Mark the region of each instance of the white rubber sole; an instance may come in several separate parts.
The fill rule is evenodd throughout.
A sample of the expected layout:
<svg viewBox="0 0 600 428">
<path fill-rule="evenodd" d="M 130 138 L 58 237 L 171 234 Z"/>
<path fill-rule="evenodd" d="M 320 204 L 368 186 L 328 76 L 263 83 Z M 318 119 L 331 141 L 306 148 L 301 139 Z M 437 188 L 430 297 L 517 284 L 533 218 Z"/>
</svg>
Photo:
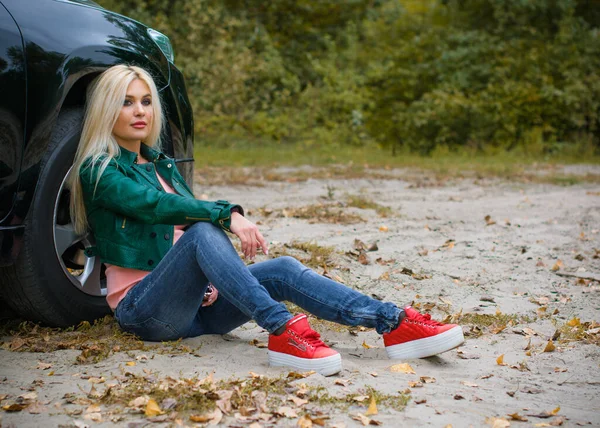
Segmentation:
<svg viewBox="0 0 600 428">
<path fill-rule="evenodd" d="M 387 353 L 390 359 L 412 359 L 428 357 L 442 353 L 455 348 L 464 343 L 464 337 L 462 329 L 459 325 L 445 332 L 431 337 L 416 340 L 401 344 L 386 347 Z"/>
<path fill-rule="evenodd" d="M 329 376 L 340 372 L 342 368 L 341 355 L 337 354 L 328 357 L 316 359 L 308 359 L 292 356 L 288 354 L 268 350 L 268 357 L 269 365 L 273 367 L 290 367 L 300 371 L 309 371 L 313 370 L 325 376 Z"/>
</svg>

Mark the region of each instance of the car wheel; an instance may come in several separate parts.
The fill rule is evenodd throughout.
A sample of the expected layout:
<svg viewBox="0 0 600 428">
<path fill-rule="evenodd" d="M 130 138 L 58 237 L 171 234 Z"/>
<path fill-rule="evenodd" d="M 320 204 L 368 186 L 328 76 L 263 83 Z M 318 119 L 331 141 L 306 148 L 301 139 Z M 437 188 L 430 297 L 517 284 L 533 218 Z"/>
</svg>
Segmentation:
<svg viewBox="0 0 600 428">
<path fill-rule="evenodd" d="M 85 320 L 93 320 L 110 312 L 105 299 L 106 285 L 102 265 L 97 257 L 86 257 L 85 250 L 95 245 L 92 234 L 78 235 L 74 232 L 69 213 L 69 191 L 66 184 L 79 140 L 83 114 L 79 108 L 61 113 L 54 130 L 45 160 L 42 164 L 36 189 L 27 215 L 21 249 L 14 265 L 4 269 L 1 280 L 9 282 L 3 285 L 3 293 L 10 306 L 25 318 L 60 327 L 73 325 Z"/>
</svg>

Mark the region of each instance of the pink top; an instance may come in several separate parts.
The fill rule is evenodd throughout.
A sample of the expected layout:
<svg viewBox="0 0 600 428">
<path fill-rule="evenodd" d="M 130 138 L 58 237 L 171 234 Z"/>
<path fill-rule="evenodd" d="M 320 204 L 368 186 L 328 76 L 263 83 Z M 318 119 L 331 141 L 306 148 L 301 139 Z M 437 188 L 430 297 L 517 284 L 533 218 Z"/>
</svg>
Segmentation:
<svg viewBox="0 0 600 428">
<path fill-rule="evenodd" d="M 107 301 L 113 312 L 118 304 L 131 288 L 143 279 L 143 278 L 151 272 L 130 268 L 126 268 L 110 264 L 106 264 L 107 292 Z M 183 234 L 185 225 L 176 225 L 174 229 L 173 240 L 173 245 Z M 171 193 L 176 193 L 175 190 L 155 171 L 156 175 L 160 183 L 166 192 Z M 145 159 L 139 164 L 148 163 Z"/>
</svg>

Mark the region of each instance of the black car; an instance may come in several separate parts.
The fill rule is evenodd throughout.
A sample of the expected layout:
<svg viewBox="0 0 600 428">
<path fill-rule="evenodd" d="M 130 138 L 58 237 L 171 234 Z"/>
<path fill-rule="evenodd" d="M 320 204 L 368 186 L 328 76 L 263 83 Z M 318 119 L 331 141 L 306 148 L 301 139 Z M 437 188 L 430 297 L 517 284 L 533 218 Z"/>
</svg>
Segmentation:
<svg viewBox="0 0 600 428">
<path fill-rule="evenodd" d="M 91 0 L 0 0 L 0 292 L 4 301 L 23 317 L 55 326 L 66 326 L 97 318 L 109 312 L 105 299 L 106 285 L 103 266 L 97 258 L 86 256 L 86 249 L 94 245 L 93 235 L 75 235 L 69 216 L 69 192 L 65 185 L 79 139 L 87 87 L 93 79 L 110 66 L 121 63 L 137 65 L 152 73 L 160 92 L 167 116 L 163 139 L 166 153 L 179 161 L 191 160 L 193 153 L 193 117 L 182 74 L 174 65 L 171 44 L 166 36 L 134 20 L 104 9 Z M 178 164 L 183 175 L 191 186 L 193 163 Z"/>
</svg>

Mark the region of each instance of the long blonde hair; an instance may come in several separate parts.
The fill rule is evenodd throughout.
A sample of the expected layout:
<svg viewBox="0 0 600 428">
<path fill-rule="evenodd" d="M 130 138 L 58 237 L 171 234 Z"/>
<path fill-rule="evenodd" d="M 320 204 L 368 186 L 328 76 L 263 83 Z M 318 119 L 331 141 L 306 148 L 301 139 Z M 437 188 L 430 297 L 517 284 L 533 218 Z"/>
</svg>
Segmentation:
<svg viewBox="0 0 600 428">
<path fill-rule="evenodd" d="M 136 79 L 142 80 L 149 88 L 152 99 L 153 117 L 152 126 L 144 144 L 160 149 L 160 139 L 163 121 L 162 107 L 156 86 L 150 74 L 141 68 L 134 66 L 116 65 L 103 72 L 88 88 L 83 126 L 81 136 L 68 182 L 70 189 L 70 213 L 75 232 L 80 235 L 87 231 L 88 226 L 79 171 L 84 162 L 90 160 L 92 166 L 98 165 L 96 179 L 96 185 L 110 161 L 120 154 L 120 147 L 112 134 L 113 128 L 118 118 L 124 102 L 129 84 Z M 90 168 L 90 178 L 92 173 L 94 168 Z"/>
</svg>

